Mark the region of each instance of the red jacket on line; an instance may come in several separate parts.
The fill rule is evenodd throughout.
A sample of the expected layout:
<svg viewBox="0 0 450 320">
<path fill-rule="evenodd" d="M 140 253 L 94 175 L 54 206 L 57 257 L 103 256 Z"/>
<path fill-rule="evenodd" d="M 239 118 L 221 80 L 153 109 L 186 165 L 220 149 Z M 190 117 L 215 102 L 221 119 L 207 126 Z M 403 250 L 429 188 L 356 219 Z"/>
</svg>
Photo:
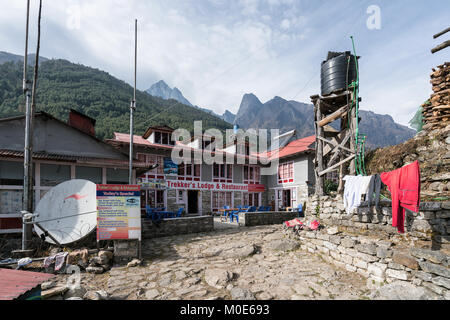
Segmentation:
<svg viewBox="0 0 450 320">
<path fill-rule="evenodd" d="M 419 162 L 415 160 L 415 162 L 393 171 L 385 173 L 381 173 L 380 177 L 383 183 L 387 185 L 392 197 L 392 226 L 396 227 L 400 233 L 404 233 L 405 208 L 418 213 L 420 202 L 420 173 Z"/>
</svg>

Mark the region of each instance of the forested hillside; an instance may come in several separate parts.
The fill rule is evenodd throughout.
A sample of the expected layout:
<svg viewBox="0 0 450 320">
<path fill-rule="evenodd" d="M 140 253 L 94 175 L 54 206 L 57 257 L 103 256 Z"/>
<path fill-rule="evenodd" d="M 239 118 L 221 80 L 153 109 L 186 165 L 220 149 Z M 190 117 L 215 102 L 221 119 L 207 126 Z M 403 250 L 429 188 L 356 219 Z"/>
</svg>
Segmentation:
<svg viewBox="0 0 450 320">
<path fill-rule="evenodd" d="M 133 93 L 133 88 L 126 83 L 100 70 L 69 62 L 65 60 L 49 60 L 40 64 L 37 94 L 37 111 L 45 111 L 64 121 L 68 120 L 68 113 L 71 108 L 83 113 L 97 120 L 96 127 L 96 135 L 102 139 L 111 138 L 114 132 L 129 132 L 129 108 Z M 195 108 L 184 105 L 174 100 L 165 100 L 151 96 L 145 92 L 137 91 L 137 109 L 135 113 L 135 134 L 142 134 L 148 126 L 165 124 L 173 128 L 184 128 L 192 131 L 194 120 L 203 120 L 203 129 L 216 128 L 222 131 L 233 126 L 224 121 Z M 18 62 L 7 62 L 0 65 L 0 118 L 24 114 L 24 97 L 22 91 L 22 64 Z M 33 68 L 29 68 L 29 79 L 32 79 Z"/>
</svg>

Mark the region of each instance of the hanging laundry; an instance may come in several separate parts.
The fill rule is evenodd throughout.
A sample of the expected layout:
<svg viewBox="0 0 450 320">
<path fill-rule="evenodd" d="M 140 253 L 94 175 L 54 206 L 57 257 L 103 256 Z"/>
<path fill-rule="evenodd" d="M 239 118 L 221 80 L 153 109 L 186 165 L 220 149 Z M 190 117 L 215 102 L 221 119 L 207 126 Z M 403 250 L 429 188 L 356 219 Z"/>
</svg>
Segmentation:
<svg viewBox="0 0 450 320">
<path fill-rule="evenodd" d="M 399 233 L 404 233 L 405 208 L 417 213 L 419 211 L 420 199 L 420 171 L 419 162 L 415 160 L 415 162 L 396 170 L 389 172 L 381 173 L 380 177 L 383 183 L 387 185 L 392 197 L 392 226 L 397 227 Z"/>
<path fill-rule="evenodd" d="M 361 198 L 363 194 L 367 194 L 371 180 L 371 177 L 359 176 L 346 176 L 342 179 L 345 181 L 344 194 L 343 199 L 347 214 L 350 215 L 353 209 L 359 207 L 361 203 Z"/>
<path fill-rule="evenodd" d="M 375 192 L 375 206 L 378 210 L 379 201 L 380 197 L 381 181 L 381 179 L 379 174 L 377 174 L 372 176 L 369 185 L 368 192 L 366 196 L 366 199 L 368 203 L 368 205 L 369 209 L 372 204 L 373 196 Z"/>
</svg>

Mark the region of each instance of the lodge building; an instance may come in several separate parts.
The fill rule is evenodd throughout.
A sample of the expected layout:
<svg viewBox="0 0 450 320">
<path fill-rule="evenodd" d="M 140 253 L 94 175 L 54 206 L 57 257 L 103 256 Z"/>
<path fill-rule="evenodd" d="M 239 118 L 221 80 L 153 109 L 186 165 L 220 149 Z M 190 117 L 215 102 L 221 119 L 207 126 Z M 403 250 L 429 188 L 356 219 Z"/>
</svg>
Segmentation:
<svg viewBox="0 0 450 320">
<path fill-rule="evenodd" d="M 303 202 L 313 190 L 314 180 L 313 162 L 315 137 L 299 138 L 295 131 L 285 134 L 280 140 L 278 149 L 258 154 L 250 154 L 250 142 L 237 139 L 222 148 L 213 149 L 213 137 L 197 136 L 186 142 L 176 142 L 172 139 L 173 129 L 165 125 L 149 127 L 143 135 L 134 135 L 133 183 L 141 185 L 141 206 L 144 214 L 146 205 L 153 207 L 164 207 L 171 212 L 183 207 L 188 215 L 207 215 L 218 212 L 224 206 L 271 206 L 273 210 L 281 210 L 287 207 L 294 207 Z M 44 112 L 36 113 L 34 120 L 33 161 L 34 205 L 55 185 L 71 179 L 86 179 L 98 184 L 128 184 L 128 157 L 130 138 L 129 134 L 115 133 L 112 139 L 102 141 L 95 137 L 95 120 L 71 109 L 68 124 Z M 23 163 L 25 116 L 0 119 L 0 233 L 10 233 L 21 232 L 20 212 L 22 208 L 23 184 Z M 176 165 L 171 159 L 172 151 L 181 145 L 183 152 L 191 152 L 193 162 Z M 203 161 L 194 161 L 197 153 L 208 153 L 212 155 L 223 155 L 224 161 L 220 163 L 207 164 Z M 278 160 L 279 164 L 272 175 L 261 174 L 271 165 L 267 160 Z M 159 164 L 156 168 L 149 170 L 155 164 Z M 233 162 L 224 162 L 231 158 Z M 258 161 L 258 157 L 266 162 Z"/>
</svg>

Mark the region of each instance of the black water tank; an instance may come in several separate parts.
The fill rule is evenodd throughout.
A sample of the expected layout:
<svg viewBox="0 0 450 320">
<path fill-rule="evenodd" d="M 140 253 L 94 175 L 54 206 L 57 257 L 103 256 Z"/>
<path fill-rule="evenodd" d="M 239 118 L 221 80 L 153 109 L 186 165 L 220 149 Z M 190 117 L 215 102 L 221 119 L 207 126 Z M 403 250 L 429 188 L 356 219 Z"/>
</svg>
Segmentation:
<svg viewBox="0 0 450 320">
<path fill-rule="evenodd" d="M 355 60 L 355 56 L 348 51 L 343 53 L 335 52 L 329 52 L 328 55 L 327 60 L 322 62 L 321 71 L 321 95 L 325 96 L 337 91 L 346 89 L 346 84 L 348 88 L 348 86 L 352 81 L 356 81 L 357 75 Z M 346 74 L 348 69 L 348 75 Z"/>
</svg>

